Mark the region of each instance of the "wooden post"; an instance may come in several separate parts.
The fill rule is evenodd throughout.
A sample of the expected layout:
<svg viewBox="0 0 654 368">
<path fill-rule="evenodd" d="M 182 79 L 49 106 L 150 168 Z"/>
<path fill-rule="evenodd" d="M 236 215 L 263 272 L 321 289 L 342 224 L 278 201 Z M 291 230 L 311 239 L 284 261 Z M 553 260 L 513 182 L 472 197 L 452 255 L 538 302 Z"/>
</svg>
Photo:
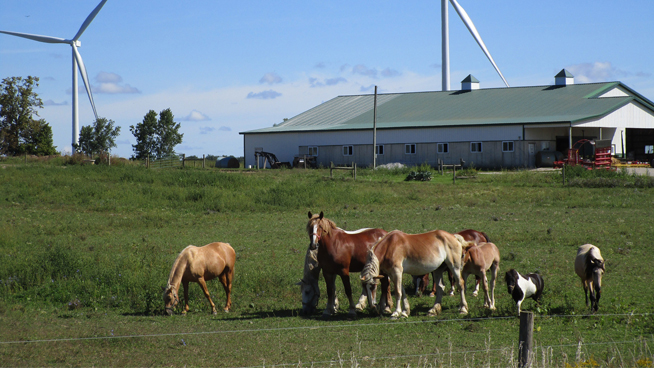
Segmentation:
<svg viewBox="0 0 654 368">
<path fill-rule="evenodd" d="M 330 178 L 334 177 L 333 176 L 333 166 L 334 168 L 333 162 L 330 162 Z"/>
<path fill-rule="evenodd" d="M 149 166 L 150 159 L 150 155 L 148 154 L 146 158 L 146 168 L 148 168 L 149 170 L 150 164 Z"/>
<path fill-rule="evenodd" d="M 565 185 L 565 169 L 566 165 L 564 164 L 562 167 L 562 171 L 563 185 Z"/>
<path fill-rule="evenodd" d="M 185 168 L 185 154 L 182 154 L 182 167 Z"/>
<path fill-rule="evenodd" d="M 356 179 L 356 164 L 357 163 L 353 162 L 353 177 L 355 181 Z"/>
<path fill-rule="evenodd" d="M 376 126 L 377 104 L 377 86 L 375 86 L 374 91 L 374 97 L 373 118 L 373 169 L 377 168 L 376 167 L 376 160 L 377 156 L 376 147 Z"/>
<path fill-rule="evenodd" d="M 520 316 L 519 345 L 519 368 L 527 368 L 531 367 L 532 363 L 533 326 L 534 317 L 532 312 L 521 311 Z"/>
<path fill-rule="evenodd" d="M 453 184 L 457 183 L 456 182 L 456 165 L 452 165 L 453 171 Z"/>
<path fill-rule="evenodd" d="M 202 167 L 204 170 L 205 166 L 205 156 L 203 153 Z"/>
</svg>

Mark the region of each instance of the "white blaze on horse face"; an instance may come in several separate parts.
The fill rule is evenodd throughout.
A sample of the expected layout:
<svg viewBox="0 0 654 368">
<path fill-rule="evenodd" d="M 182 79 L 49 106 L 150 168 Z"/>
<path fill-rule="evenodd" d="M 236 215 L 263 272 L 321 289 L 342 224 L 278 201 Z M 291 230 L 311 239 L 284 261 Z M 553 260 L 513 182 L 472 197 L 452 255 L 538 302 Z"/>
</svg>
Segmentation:
<svg viewBox="0 0 654 368">
<path fill-rule="evenodd" d="M 318 246 L 318 241 L 319 239 L 317 233 L 318 229 L 318 225 L 316 223 L 313 227 L 313 232 L 311 240 L 312 243 L 310 244 Z"/>
</svg>

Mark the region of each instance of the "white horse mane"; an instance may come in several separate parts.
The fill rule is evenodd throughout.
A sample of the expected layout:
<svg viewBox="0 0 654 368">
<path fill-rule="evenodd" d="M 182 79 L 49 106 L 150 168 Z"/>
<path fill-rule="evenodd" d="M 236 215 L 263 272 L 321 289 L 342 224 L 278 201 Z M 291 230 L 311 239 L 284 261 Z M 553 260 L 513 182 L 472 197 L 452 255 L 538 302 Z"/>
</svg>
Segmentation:
<svg viewBox="0 0 654 368">
<path fill-rule="evenodd" d="M 374 247 L 368 251 L 367 260 L 360 274 L 362 282 L 367 283 L 375 283 L 375 277 L 379 276 L 379 265 L 380 267 L 379 261 L 374 252 Z"/>
<path fill-rule="evenodd" d="M 337 227 L 337 229 L 344 231 L 347 234 L 351 235 L 358 234 L 371 229 L 372 228 L 364 228 L 352 231 L 343 230 L 343 229 Z"/>
</svg>

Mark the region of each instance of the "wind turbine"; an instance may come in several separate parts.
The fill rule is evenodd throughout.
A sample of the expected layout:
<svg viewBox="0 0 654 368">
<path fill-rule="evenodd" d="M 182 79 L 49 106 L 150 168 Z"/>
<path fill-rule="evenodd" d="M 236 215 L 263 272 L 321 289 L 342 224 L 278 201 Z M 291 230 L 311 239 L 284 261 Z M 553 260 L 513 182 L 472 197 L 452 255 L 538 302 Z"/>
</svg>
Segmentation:
<svg viewBox="0 0 654 368">
<path fill-rule="evenodd" d="M 0 33 L 3 33 L 33 40 L 46 43 L 61 43 L 70 44 L 72 48 L 72 92 L 73 96 L 72 117 L 72 144 L 79 144 L 79 127 L 78 88 L 78 78 L 77 71 L 78 67 L 86 88 L 86 89 L 96 120 L 98 119 L 97 113 L 91 91 L 86 69 L 78 49 L 81 45 L 79 39 L 83 33 L 90 24 L 106 2 L 108 0 L 102 0 L 98 6 L 91 12 L 84 22 L 75 36 L 71 39 L 64 39 L 56 37 L 38 35 L 6 31 L 0 31 Z"/>
<path fill-rule="evenodd" d="M 442 0 L 441 6 L 442 26 L 442 91 L 450 91 L 449 39 L 448 1 L 451 2 L 454 8 L 476 41 L 508 88 L 509 85 L 491 56 L 472 21 L 465 11 L 456 0 Z"/>
</svg>

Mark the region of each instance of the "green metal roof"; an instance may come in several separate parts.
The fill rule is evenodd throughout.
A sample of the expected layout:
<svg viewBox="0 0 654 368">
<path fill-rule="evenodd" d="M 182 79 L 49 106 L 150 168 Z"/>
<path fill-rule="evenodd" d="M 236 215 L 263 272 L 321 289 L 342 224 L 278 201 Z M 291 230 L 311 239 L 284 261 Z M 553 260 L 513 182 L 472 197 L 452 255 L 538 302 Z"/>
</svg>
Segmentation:
<svg viewBox="0 0 654 368">
<path fill-rule="evenodd" d="M 377 129 L 488 125 L 562 123 L 573 123 L 603 116 L 635 100 L 641 103 L 654 113 L 654 104 L 634 91 L 619 82 L 577 84 L 565 86 L 542 86 L 483 89 L 468 91 L 423 92 L 379 94 L 377 98 Z M 374 95 L 353 95 L 336 97 L 273 127 L 241 132 L 241 134 L 350 130 L 371 129 L 373 122 L 373 103 Z M 632 96 L 597 98 L 603 93 L 619 86 Z"/>
</svg>

